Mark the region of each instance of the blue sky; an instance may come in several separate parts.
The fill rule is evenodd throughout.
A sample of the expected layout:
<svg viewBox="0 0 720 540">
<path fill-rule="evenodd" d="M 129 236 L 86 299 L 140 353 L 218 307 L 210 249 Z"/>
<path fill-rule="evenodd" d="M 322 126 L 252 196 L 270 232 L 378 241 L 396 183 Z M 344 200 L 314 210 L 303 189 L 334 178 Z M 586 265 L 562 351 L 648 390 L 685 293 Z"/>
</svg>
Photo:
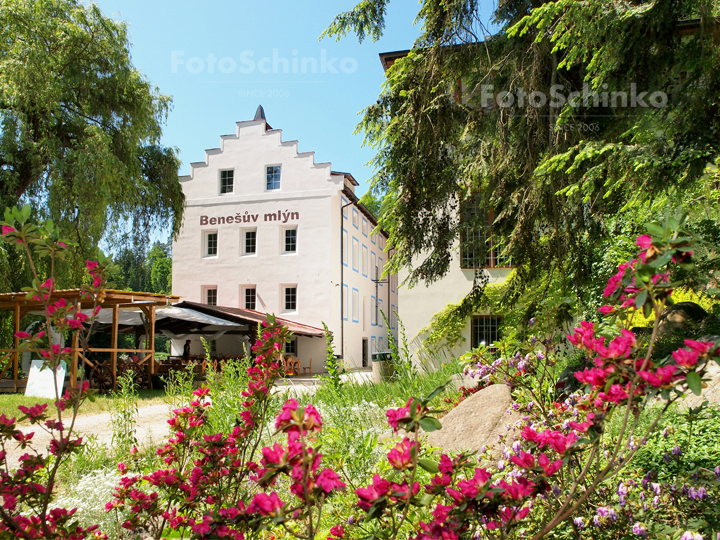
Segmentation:
<svg viewBox="0 0 720 540">
<path fill-rule="evenodd" d="M 372 171 L 366 164 L 374 155 L 373 149 L 362 146 L 362 134 L 353 135 L 361 110 L 378 97 L 384 77 L 378 53 L 410 48 L 421 27 L 412 25 L 420 5 L 416 2 L 402 0 L 389 6 L 386 36 L 376 43 L 366 39 L 361 45 L 353 35 L 340 40 L 318 38 L 337 13 L 353 8 L 357 0 L 307 2 L 283 0 L 255 1 L 231 0 L 97 0 L 97 4 L 105 14 L 128 23 L 133 64 L 165 94 L 173 96 L 173 106 L 164 131 L 163 144 L 179 148 L 182 163 L 180 174 L 188 174 L 190 162 L 204 160 L 204 149 L 218 147 L 220 135 L 234 132 L 234 122 L 252 119 L 259 104 L 263 104 L 270 126 L 283 130 L 283 140 L 299 140 L 299 151 L 315 151 L 315 162 L 331 161 L 335 170 L 351 172 L 361 184 L 358 193 L 364 193 Z"/>
</svg>

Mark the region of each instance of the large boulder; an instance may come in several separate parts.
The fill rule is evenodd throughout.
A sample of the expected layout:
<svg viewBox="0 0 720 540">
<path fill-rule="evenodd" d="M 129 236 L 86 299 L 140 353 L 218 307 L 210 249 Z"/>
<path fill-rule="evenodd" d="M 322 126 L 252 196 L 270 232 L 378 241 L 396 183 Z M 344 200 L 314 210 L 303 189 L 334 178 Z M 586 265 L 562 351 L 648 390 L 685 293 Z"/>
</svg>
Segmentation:
<svg viewBox="0 0 720 540">
<path fill-rule="evenodd" d="M 662 337 L 671 334 L 682 332 L 687 328 L 689 324 L 694 323 L 699 326 L 708 314 L 701 306 L 693 302 L 680 302 L 668 307 L 661 313 L 658 326 L 658 337 Z"/>
<path fill-rule="evenodd" d="M 508 409 L 512 403 L 512 399 L 509 388 L 505 385 L 495 384 L 481 390 L 466 399 L 441 419 L 442 429 L 427 434 L 427 442 L 432 446 L 440 448 L 444 451 L 480 451 L 483 446 L 490 448 L 497 443 L 499 433 L 507 433 L 506 426 L 520 418 L 518 414 L 508 414 Z M 497 454 L 502 450 L 498 449 Z"/>
</svg>

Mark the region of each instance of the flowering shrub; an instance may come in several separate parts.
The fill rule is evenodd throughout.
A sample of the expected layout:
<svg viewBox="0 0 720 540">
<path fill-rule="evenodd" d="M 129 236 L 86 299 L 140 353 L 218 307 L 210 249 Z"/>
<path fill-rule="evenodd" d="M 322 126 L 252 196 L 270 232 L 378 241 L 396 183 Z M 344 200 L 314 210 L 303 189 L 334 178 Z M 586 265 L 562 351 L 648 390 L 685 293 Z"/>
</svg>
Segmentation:
<svg viewBox="0 0 720 540">
<path fill-rule="evenodd" d="M 21 414 L 17 419 L 0 415 L 0 459 L 2 463 L 0 470 L 0 532 L 20 538 L 55 538 L 82 539 L 88 536 L 103 537 L 96 526 L 85 528 L 79 526 L 74 516 L 78 509 L 53 508 L 52 496 L 59 467 L 82 446 L 82 439 L 74 435 L 75 419 L 78 409 L 85 400 L 93 398 L 87 381 L 81 381 L 76 388 L 69 388 L 63 395 L 62 388 L 55 386 L 56 408 L 53 414 L 49 413 L 47 405 L 19 406 Z M 44 281 L 39 275 L 32 254 L 50 258 L 50 268 L 67 253 L 68 245 L 59 239 L 51 221 L 40 227 L 29 222 L 30 206 L 20 209 L 14 208 L 5 212 L 5 221 L 1 224 L 3 241 L 20 245 L 26 252 L 33 275 L 32 286 L 24 289 L 27 300 L 34 300 L 42 304 L 45 317 L 44 329 L 35 333 L 17 332 L 21 348 L 38 353 L 44 360 L 44 367 L 56 371 L 62 362 L 69 364 L 72 349 L 49 342 L 52 330 L 83 334 L 81 339 L 87 339 L 92 329 L 92 318 L 77 310 L 63 298 L 57 298 L 55 281 L 52 275 Z M 107 269 L 104 262 L 88 261 L 87 268 L 91 281 L 82 287 L 82 299 L 93 303 L 93 314 L 99 311 Z M 26 421 L 51 434 L 50 452 L 47 456 L 32 447 L 33 433 L 25 434 L 17 428 L 17 422 Z M 11 472 L 6 450 L 12 443 L 29 451 L 20 457 L 17 469 Z"/>
</svg>

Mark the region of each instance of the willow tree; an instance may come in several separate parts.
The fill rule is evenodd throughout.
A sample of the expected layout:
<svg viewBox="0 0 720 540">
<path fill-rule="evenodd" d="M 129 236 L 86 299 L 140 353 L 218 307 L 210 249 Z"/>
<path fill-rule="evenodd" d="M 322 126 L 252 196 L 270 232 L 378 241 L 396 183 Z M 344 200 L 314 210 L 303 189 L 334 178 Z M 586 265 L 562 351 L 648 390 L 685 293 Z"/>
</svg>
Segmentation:
<svg viewBox="0 0 720 540">
<path fill-rule="evenodd" d="M 578 295 L 593 278 L 593 246 L 613 233 L 606 228 L 607 218 L 630 208 L 648 205 L 660 193 L 671 199 L 696 187 L 720 150 L 720 59 L 717 3 L 702 1 L 623 2 L 558 0 L 553 2 L 510 0 L 497 3 L 492 17 L 496 29 L 490 37 L 477 0 L 422 1 L 419 15 L 423 31 L 410 52 L 387 69 L 387 81 L 376 103 L 366 108 L 360 127 L 377 150 L 373 188 L 384 195 L 391 208 L 381 218 L 395 250 L 391 268 L 409 267 L 410 284 L 440 280 L 449 269 L 452 253 L 466 226 L 482 227 L 487 216 L 492 216 L 492 232 L 517 268 L 504 301 L 513 302 L 532 284 L 544 283 Z M 352 31 L 360 38 L 378 39 L 384 29 L 388 0 L 364 0 L 353 10 L 339 15 L 324 34 L 338 38 Z M 476 286 L 460 308 L 470 313 L 482 297 L 482 272 L 477 272 Z M 473 201 L 485 211 L 463 221 L 461 206 Z"/>
<path fill-rule="evenodd" d="M 126 26 L 103 15 L 95 5 L 87 6 L 76 0 L 4 0 L 0 5 L 0 204 L 7 207 L 30 201 L 42 219 L 51 218 L 66 237 L 78 243 L 77 260 L 81 259 L 104 238 L 111 238 L 122 226 L 140 235 L 171 223 L 173 234 L 179 230 L 185 200 L 177 178 L 178 160 L 175 149 L 160 146 L 160 132 L 172 101 L 146 80 L 132 64 Z"/>
</svg>

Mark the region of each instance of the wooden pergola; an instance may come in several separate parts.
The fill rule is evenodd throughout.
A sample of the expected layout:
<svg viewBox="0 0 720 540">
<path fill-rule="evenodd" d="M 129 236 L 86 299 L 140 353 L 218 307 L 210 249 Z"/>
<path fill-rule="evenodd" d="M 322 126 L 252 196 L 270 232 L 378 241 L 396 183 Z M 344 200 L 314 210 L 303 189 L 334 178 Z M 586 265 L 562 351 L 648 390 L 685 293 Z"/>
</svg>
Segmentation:
<svg viewBox="0 0 720 540">
<path fill-rule="evenodd" d="M 74 331 L 71 349 L 72 356 L 69 368 L 70 374 L 70 385 L 74 388 L 77 384 L 79 359 L 92 368 L 97 365 L 85 356 L 87 352 L 100 353 L 110 353 L 113 387 L 116 387 L 118 353 L 144 353 L 145 357 L 140 361 L 152 375 L 156 371 L 154 346 L 155 330 L 155 311 L 158 306 L 166 306 L 179 302 L 179 297 L 154 293 L 121 291 L 106 289 L 100 308 L 105 309 L 112 309 L 111 348 L 82 348 L 79 343 L 78 333 Z M 140 310 L 147 319 L 147 342 L 152 346 L 147 349 L 118 349 L 118 322 L 120 310 Z M 11 310 L 13 314 L 13 335 L 20 331 L 20 321 L 29 314 L 34 313 L 41 315 L 44 309 L 43 303 L 36 300 L 28 300 L 25 293 L 0 293 L 0 310 Z M 0 372 L 0 381 L 12 365 L 14 385 L 12 391 L 17 392 L 22 385 L 19 379 L 19 360 L 21 352 L 36 352 L 19 348 L 19 338 L 14 337 L 13 349 L 0 349 L 0 366 L 4 366 Z M 75 305 L 78 312 L 83 309 L 93 309 L 92 301 L 82 298 L 81 289 L 56 290 L 49 299 L 53 303 L 63 298 L 70 304 Z M 12 362 L 6 362 L 12 356 Z"/>
</svg>

